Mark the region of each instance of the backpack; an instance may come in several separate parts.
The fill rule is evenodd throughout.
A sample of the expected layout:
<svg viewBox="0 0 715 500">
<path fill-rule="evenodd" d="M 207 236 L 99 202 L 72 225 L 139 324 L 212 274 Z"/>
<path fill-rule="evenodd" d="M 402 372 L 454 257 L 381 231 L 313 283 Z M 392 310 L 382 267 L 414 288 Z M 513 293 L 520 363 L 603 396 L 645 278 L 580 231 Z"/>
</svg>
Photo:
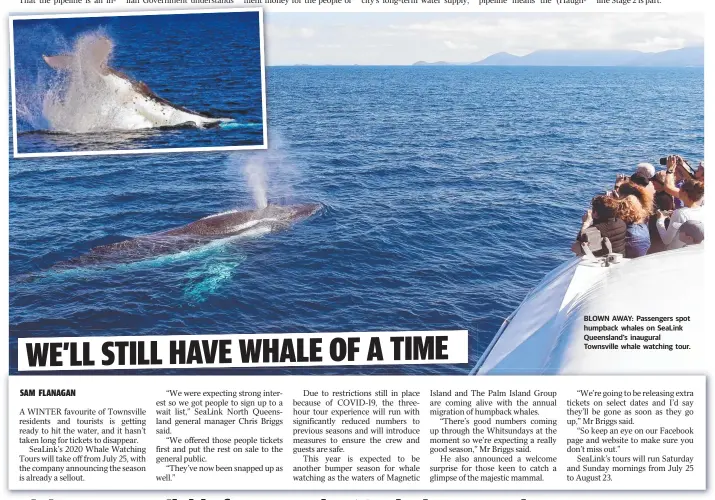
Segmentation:
<svg viewBox="0 0 715 500">
<path fill-rule="evenodd" d="M 581 243 L 582 255 L 586 255 L 590 254 L 596 257 L 607 255 L 613 252 L 610 240 L 606 237 L 603 237 L 599 229 L 595 226 L 591 226 L 581 233 L 579 240 Z"/>
</svg>

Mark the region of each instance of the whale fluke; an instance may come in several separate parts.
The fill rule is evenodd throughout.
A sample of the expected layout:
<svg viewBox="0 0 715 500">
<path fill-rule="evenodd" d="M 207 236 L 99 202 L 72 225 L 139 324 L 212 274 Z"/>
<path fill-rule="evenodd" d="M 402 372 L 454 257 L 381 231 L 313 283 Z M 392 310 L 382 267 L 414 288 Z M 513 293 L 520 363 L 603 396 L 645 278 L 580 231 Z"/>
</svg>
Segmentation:
<svg viewBox="0 0 715 500">
<path fill-rule="evenodd" d="M 63 55 L 51 56 L 43 55 L 42 57 L 47 64 L 54 69 L 59 70 L 70 70 L 74 62 L 73 56 L 69 55 Z"/>
<path fill-rule="evenodd" d="M 52 69 L 67 71 L 72 69 L 79 56 L 82 63 L 87 65 L 93 69 L 100 71 L 105 71 L 107 67 L 109 58 L 113 49 L 113 43 L 107 37 L 99 36 L 92 39 L 87 43 L 82 46 L 80 54 L 65 54 L 53 56 L 42 55 L 44 60 Z"/>
</svg>

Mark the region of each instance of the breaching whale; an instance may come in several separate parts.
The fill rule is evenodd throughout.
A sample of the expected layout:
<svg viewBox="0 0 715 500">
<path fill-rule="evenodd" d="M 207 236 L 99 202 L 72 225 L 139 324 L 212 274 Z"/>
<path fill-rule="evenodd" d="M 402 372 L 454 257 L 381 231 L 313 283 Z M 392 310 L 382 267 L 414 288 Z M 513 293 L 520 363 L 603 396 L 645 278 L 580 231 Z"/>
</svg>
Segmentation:
<svg viewBox="0 0 715 500">
<path fill-rule="evenodd" d="M 51 269 L 58 270 L 72 269 L 80 267 L 119 264 L 124 264 L 187 251 L 200 247 L 219 240 L 225 240 L 284 230 L 296 222 L 308 218 L 321 210 L 322 205 L 318 203 L 283 206 L 271 204 L 261 209 L 225 212 L 208 216 L 181 227 L 125 240 L 115 243 L 95 247 L 79 257 L 56 264 Z"/>
<path fill-rule="evenodd" d="M 105 36 L 87 35 L 79 39 L 72 53 L 52 56 L 43 55 L 44 61 L 51 67 L 64 73 L 66 77 L 65 85 L 61 92 L 54 93 L 43 104 L 43 113 L 54 130 L 76 133 L 116 130 L 132 130 L 165 127 L 192 126 L 201 128 L 219 126 L 223 123 L 234 122 L 232 118 L 221 118 L 193 111 L 170 102 L 154 93 L 145 83 L 135 80 L 108 65 L 114 44 Z"/>
</svg>

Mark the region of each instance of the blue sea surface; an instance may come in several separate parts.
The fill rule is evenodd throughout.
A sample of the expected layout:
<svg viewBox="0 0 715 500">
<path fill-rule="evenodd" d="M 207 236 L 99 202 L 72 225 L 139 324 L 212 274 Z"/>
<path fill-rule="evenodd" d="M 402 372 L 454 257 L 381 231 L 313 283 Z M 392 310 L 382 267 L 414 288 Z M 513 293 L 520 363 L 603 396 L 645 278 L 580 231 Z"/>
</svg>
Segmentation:
<svg viewBox="0 0 715 500">
<path fill-rule="evenodd" d="M 14 57 L 18 138 L 18 153 L 26 153 L 125 150 L 205 147 L 251 146 L 263 145 L 263 118 L 260 23 L 258 11 L 213 14 L 152 15 L 25 20 L 14 20 Z M 115 45 L 109 65 L 135 80 L 143 82 L 160 97 L 192 111 L 235 120 L 235 124 L 225 128 L 200 129 L 191 127 L 162 130 L 153 129 L 74 134 L 53 132 L 43 112 L 43 101 L 49 91 L 64 88 L 57 71 L 46 65 L 41 56 L 71 53 L 78 38 L 88 34 L 99 34 L 109 37 Z"/>
<path fill-rule="evenodd" d="M 592 196 L 611 187 L 617 173 L 631 173 L 639 161 L 657 162 L 662 155 L 678 153 L 695 162 L 703 157 L 703 69 L 609 68 L 384 67 L 268 67 L 269 151 L 15 159 L 10 161 L 10 309 L 11 371 L 17 368 L 17 337 L 464 329 L 470 332 L 469 364 L 281 370 L 277 373 L 376 373 L 429 374 L 466 373 L 496 333 L 502 322 L 546 273 L 570 257 L 569 248 Z M 318 201 L 326 208 L 319 214 L 284 231 L 136 263 L 59 272 L 47 269 L 101 244 L 184 225 L 206 215 L 254 204 L 255 178 L 250 172 L 263 172 L 270 199 L 278 203 Z M 253 369 L 249 373 L 275 373 L 268 369 Z"/>
</svg>

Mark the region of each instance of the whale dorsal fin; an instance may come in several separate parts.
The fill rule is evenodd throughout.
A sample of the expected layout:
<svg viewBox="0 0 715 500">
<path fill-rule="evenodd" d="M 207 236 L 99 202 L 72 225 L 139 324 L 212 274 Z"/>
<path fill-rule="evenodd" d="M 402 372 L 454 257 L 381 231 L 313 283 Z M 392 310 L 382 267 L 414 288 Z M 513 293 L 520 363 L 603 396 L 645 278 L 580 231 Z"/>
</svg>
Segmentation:
<svg viewBox="0 0 715 500">
<path fill-rule="evenodd" d="M 81 62 L 103 73 L 107 72 L 107 66 L 108 60 L 113 48 L 112 42 L 106 36 L 100 36 L 90 41 L 84 46 L 79 49 L 79 53 L 65 54 L 53 56 L 42 55 L 44 60 L 50 67 L 59 70 L 71 70 L 76 59 L 79 55 Z"/>
</svg>

